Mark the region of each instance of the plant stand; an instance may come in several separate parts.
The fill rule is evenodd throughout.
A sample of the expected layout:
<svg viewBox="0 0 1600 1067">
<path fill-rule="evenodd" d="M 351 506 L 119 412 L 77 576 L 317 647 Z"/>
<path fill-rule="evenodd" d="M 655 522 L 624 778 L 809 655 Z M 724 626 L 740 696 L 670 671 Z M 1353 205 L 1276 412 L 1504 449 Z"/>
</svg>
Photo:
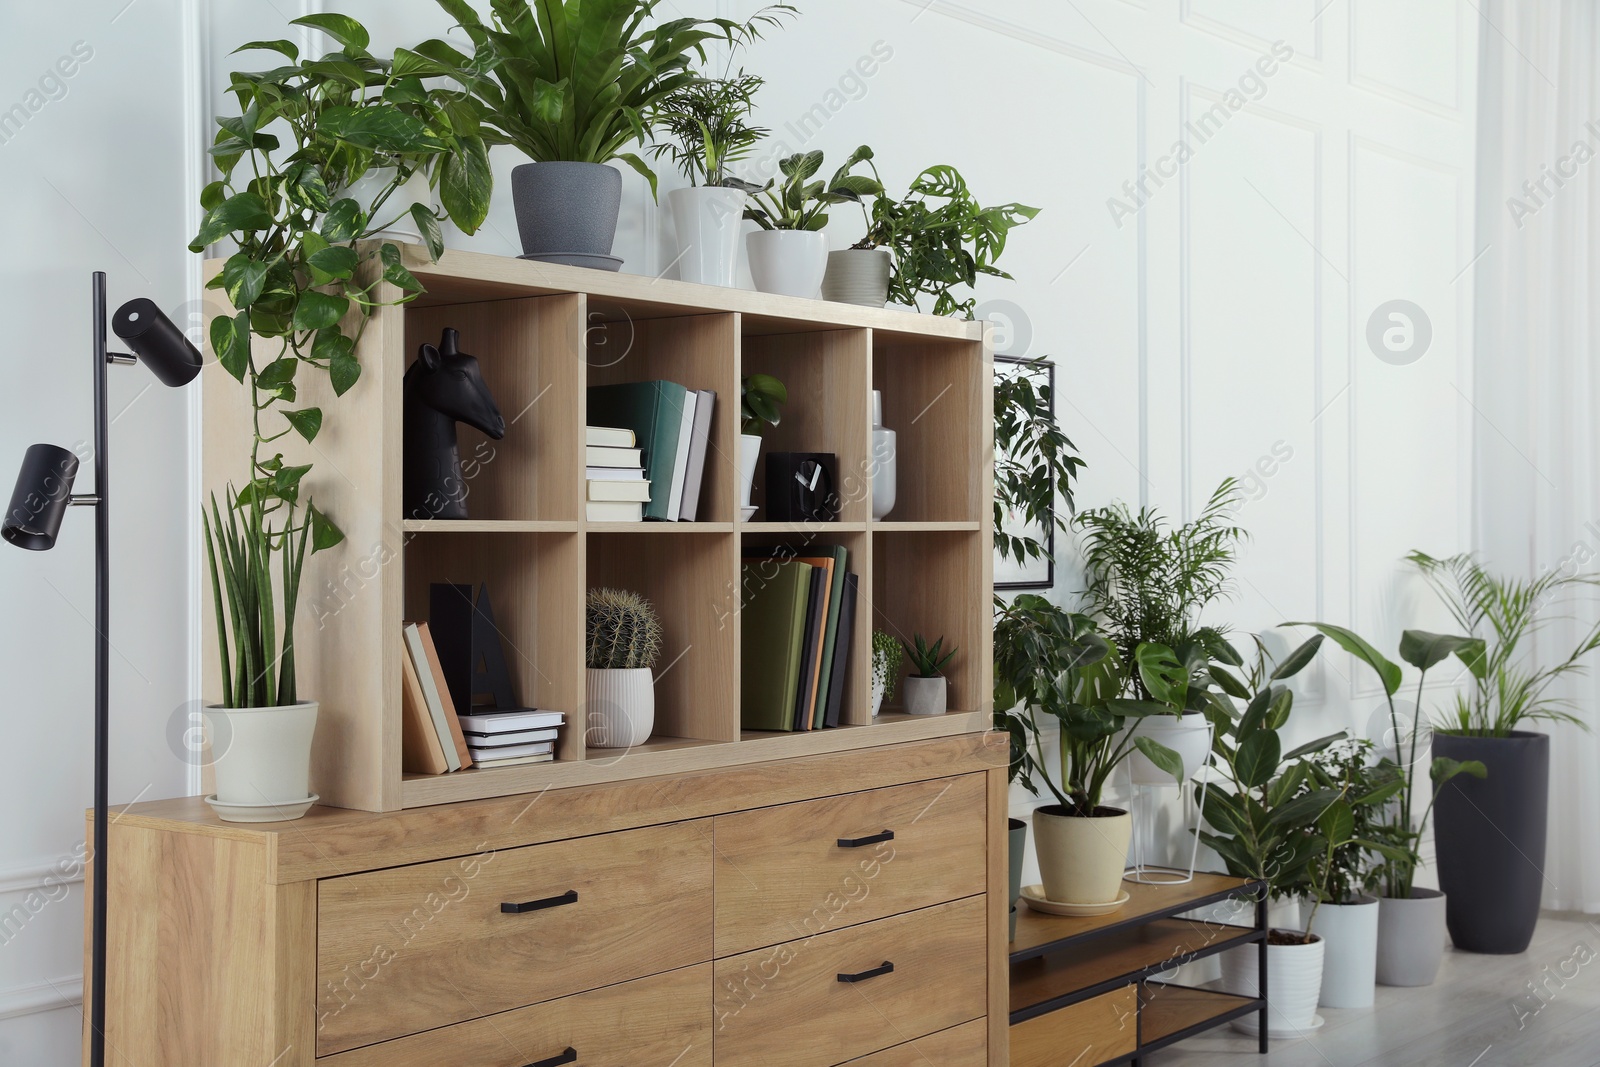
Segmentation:
<svg viewBox="0 0 1600 1067">
<path fill-rule="evenodd" d="M 1135 818 L 1132 851 L 1136 858 L 1135 863 L 1124 872 L 1124 881 L 1138 884 L 1159 885 L 1177 885 L 1191 883 L 1195 876 L 1201 820 L 1209 784 L 1211 766 L 1209 759 L 1200 769 L 1204 771 L 1200 801 L 1196 807 L 1190 829 L 1192 841 L 1190 861 L 1187 872 L 1171 868 L 1147 864 L 1143 858 L 1155 835 L 1153 807 L 1147 803 L 1140 803 L 1140 816 Z M 1136 789 L 1138 797 L 1147 800 L 1151 789 L 1167 788 L 1162 784 L 1136 782 L 1130 765 L 1129 769 L 1130 789 Z M 1211 745 L 1213 730 L 1208 722 L 1206 732 L 1208 753 Z M 1187 807 L 1188 802 L 1182 788 L 1187 782 L 1180 784 L 1180 795 Z"/>
</svg>

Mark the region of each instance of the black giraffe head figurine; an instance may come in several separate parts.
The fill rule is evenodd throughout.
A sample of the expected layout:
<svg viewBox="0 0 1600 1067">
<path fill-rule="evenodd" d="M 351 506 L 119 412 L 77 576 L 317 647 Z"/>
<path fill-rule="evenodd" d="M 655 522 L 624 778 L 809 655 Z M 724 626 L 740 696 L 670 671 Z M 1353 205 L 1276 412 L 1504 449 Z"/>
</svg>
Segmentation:
<svg viewBox="0 0 1600 1067">
<path fill-rule="evenodd" d="M 445 327 L 439 347 L 424 342 L 404 378 L 404 511 L 409 519 L 467 519 L 466 499 L 469 489 L 462 475 L 456 423 L 463 422 L 497 441 L 504 436 L 507 425 L 481 375 L 477 358 L 459 351 L 459 333 L 454 329 Z"/>
</svg>

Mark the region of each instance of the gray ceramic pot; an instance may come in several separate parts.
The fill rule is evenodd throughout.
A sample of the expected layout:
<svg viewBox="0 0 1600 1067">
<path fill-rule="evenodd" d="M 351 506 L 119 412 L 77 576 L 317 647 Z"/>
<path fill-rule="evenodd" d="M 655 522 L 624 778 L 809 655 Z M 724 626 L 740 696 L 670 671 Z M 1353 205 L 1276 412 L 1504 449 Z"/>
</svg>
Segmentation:
<svg viewBox="0 0 1600 1067">
<path fill-rule="evenodd" d="M 519 165 L 512 170 L 512 193 L 524 258 L 617 270 L 622 262 L 611 255 L 620 210 L 621 174 L 613 168 L 602 164 L 571 162 L 539 162 Z"/>
<path fill-rule="evenodd" d="M 1015 940 L 1016 916 L 1016 901 L 1020 895 L 1021 883 L 1026 843 L 1027 823 L 1020 819 L 1008 818 L 1008 834 L 1009 890 L 1008 901 L 1011 906 L 1010 919 L 1010 939 Z"/>
<path fill-rule="evenodd" d="M 826 272 L 822 283 L 821 294 L 825 300 L 882 308 L 886 303 L 891 272 L 890 252 L 879 249 L 870 250 L 846 249 L 829 252 Z"/>
<path fill-rule="evenodd" d="M 1445 944 L 1446 897 L 1440 891 L 1416 887 L 1409 898 L 1382 897 L 1379 901 L 1377 950 L 1375 974 L 1378 984 L 1409 987 L 1432 985 L 1441 962 Z"/>
</svg>

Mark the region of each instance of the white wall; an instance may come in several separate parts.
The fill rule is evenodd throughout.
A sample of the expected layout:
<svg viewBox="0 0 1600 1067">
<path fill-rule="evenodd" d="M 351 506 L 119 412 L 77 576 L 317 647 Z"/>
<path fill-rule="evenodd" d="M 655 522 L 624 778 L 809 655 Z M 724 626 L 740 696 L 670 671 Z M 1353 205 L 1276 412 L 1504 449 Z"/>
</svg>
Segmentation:
<svg viewBox="0 0 1600 1067">
<path fill-rule="evenodd" d="M 1015 235 L 1005 263 L 1019 281 L 984 286 L 987 312 L 1013 321 L 1012 342 L 1061 365 L 1059 410 L 1088 461 L 1080 504 L 1123 498 L 1188 516 L 1222 476 L 1259 472 L 1240 519 L 1256 534 L 1242 566 L 1241 596 L 1222 619 L 1245 631 L 1305 617 L 1352 623 L 1390 650 L 1418 603 L 1395 562 L 1410 547 L 1446 552 L 1468 545 L 1469 304 L 1456 276 L 1470 260 L 1475 23 L 1457 3 L 1299 0 L 1078 1 L 802 0 L 803 18 L 749 57 L 768 82 L 761 116 L 789 149 L 823 147 L 834 160 L 867 141 L 891 185 L 938 161 L 957 165 L 984 199 L 1030 202 L 1045 213 Z M 195 259 L 186 254 L 199 157 L 236 43 L 291 34 L 286 19 L 328 5 L 371 25 L 379 47 L 444 33 L 447 21 L 429 0 L 207 4 L 199 0 L 88 0 L 68 6 L 0 0 L 0 107 L 24 98 L 39 76 L 80 38 L 95 55 L 0 151 L 0 186 L 9 246 L 0 298 L 12 336 L 4 357 L 10 381 L 0 452 L 9 465 L 33 439 L 69 444 L 88 435 L 86 272 L 109 269 L 114 301 L 147 294 L 176 313 L 190 296 Z M 194 695 L 191 472 L 187 400 L 125 370 L 113 384 L 118 484 L 113 632 L 117 733 L 114 801 L 185 793 L 186 771 L 167 738 Z M 22 904 L 57 859 L 75 854 L 88 793 L 90 542 L 87 515 L 71 515 L 63 542 L 48 556 L 0 550 L 0 651 L 13 702 L 7 744 L 22 772 L 1 776 L 0 797 L 14 813 L 0 841 L 0 910 Z M 78 1012 L 54 1008 L 79 985 L 82 905 L 74 890 L 0 947 L 0 1062 L 51 1066 L 77 1062 Z M 1119 228 L 1109 206 L 1277 42 L 1294 50 L 1217 129 Z M 1302 685 L 1302 732 L 1366 725 L 1379 700 L 1370 681 L 1331 656 Z M 1417 363 L 1392 367 L 1365 346 L 1366 318 L 1390 298 L 1423 306 L 1433 325 L 1433 345 Z M 631 272 L 658 273 L 673 259 L 670 224 L 630 174 L 618 249 Z M 514 255 L 516 224 L 502 192 L 482 233 L 452 243 Z M 893 55 L 859 84 L 845 74 L 881 41 Z M 752 0 L 683 2 L 683 11 L 748 15 Z M 841 209 L 833 243 L 847 245 L 860 225 Z M 810 113 L 821 129 L 799 137 L 789 127 Z M 494 158 L 501 180 L 518 160 L 504 148 Z"/>
</svg>

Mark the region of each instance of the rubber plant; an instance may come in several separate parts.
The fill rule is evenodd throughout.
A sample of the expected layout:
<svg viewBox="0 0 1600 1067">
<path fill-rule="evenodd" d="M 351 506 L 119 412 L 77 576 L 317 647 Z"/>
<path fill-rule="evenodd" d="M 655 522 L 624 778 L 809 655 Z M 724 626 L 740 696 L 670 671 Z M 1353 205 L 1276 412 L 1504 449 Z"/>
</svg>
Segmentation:
<svg viewBox="0 0 1600 1067">
<path fill-rule="evenodd" d="M 326 375 L 336 396 L 350 391 L 361 377 L 356 345 L 375 307 L 412 300 L 423 291 L 394 244 L 376 246 L 365 238 L 396 221 L 383 205 L 418 170 L 427 172 L 449 217 L 466 232 L 474 232 L 487 213 L 492 178 L 474 104 L 459 91 L 429 88 L 416 71 L 371 54 L 367 29 L 347 15 L 323 12 L 292 20 L 325 32 L 339 48 L 306 60 L 289 40 L 254 41 L 236 51 L 274 51 L 288 61 L 267 71 L 232 73 L 228 86 L 240 113 L 220 118 L 211 154 L 221 175 L 202 189 L 203 220 L 189 247 L 196 252 L 229 238 L 238 246 L 207 287 L 224 291 L 235 313 L 212 319 L 209 340 L 223 370 L 248 389 L 253 415 L 248 482 L 241 490 L 228 485 L 221 505 L 213 492 L 204 527 L 223 680 L 223 707 L 279 707 L 297 702 L 294 625 L 304 558 L 340 543 L 344 534 L 301 490 L 311 464 L 290 464 L 272 444 L 293 433 L 313 443 L 325 423 L 320 406 L 295 406 L 309 375 Z M 366 205 L 338 194 L 373 168 L 393 168 L 395 178 Z M 420 205 L 409 212 L 435 258 L 443 251 L 438 217 Z"/>
</svg>

